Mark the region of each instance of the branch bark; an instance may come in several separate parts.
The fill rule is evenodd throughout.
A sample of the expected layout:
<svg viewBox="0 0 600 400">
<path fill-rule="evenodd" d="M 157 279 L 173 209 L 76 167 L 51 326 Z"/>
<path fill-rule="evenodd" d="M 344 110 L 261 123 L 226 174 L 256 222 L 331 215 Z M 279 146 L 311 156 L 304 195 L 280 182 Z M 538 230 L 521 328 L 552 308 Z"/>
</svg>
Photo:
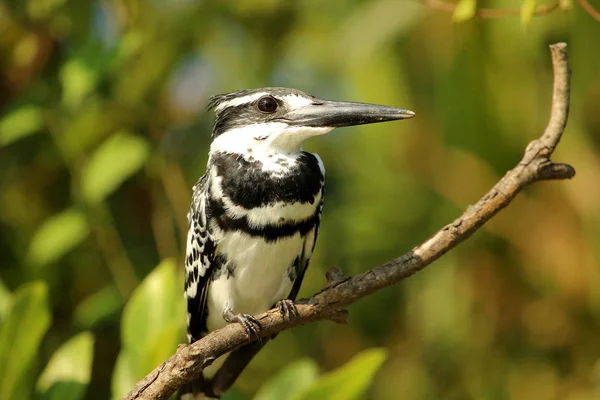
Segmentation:
<svg viewBox="0 0 600 400">
<path fill-rule="evenodd" d="M 509 204 L 522 189 L 533 182 L 544 180 L 571 179 L 575 174 L 574 168 L 566 164 L 554 164 L 549 159 L 560 140 L 567 122 L 569 107 L 570 77 L 566 43 L 559 43 L 550 46 L 554 71 L 554 86 L 550 120 L 541 137 L 529 143 L 522 159 L 516 167 L 506 173 L 502 179 L 474 205 L 469 207 L 459 218 L 441 229 L 425 242 L 403 255 L 371 270 L 351 277 L 344 277 L 338 268 L 327 274 L 329 286 L 309 299 L 299 301 L 297 305 L 299 316 L 291 321 L 283 319 L 278 310 L 272 310 L 257 317 L 262 327 L 260 337 L 266 337 L 296 326 L 320 320 L 329 319 L 336 321 L 345 321 L 345 313 L 343 308 L 378 290 L 394 284 L 416 273 L 468 238 L 492 217 Z M 240 324 L 230 324 L 224 328 L 213 332 L 191 345 L 180 345 L 176 353 L 143 378 L 123 400 L 146 399 L 166 399 L 182 385 L 198 377 L 202 369 L 218 357 L 250 342 Z"/>
</svg>

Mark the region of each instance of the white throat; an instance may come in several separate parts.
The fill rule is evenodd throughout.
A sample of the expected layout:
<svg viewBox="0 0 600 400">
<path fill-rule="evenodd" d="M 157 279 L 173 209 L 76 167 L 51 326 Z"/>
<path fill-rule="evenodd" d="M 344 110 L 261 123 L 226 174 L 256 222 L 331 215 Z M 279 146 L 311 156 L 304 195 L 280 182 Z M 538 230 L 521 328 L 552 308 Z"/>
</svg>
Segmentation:
<svg viewBox="0 0 600 400">
<path fill-rule="evenodd" d="M 285 154 L 289 155 L 299 153 L 302 149 L 302 143 L 309 138 L 327 133 L 333 129 L 329 127 L 313 127 L 291 126 L 282 122 L 268 122 L 260 124 L 254 124 L 242 127 L 232 129 L 221 134 L 211 143 L 211 152 L 243 153 L 270 154 Z"/>
</svg>

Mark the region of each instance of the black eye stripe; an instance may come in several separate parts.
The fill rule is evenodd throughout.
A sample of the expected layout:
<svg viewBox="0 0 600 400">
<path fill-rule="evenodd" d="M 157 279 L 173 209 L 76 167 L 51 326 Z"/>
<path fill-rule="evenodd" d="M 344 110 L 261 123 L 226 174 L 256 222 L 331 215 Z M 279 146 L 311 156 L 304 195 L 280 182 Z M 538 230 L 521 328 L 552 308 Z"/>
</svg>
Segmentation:
<svg viewBox="0 0 600 400">
<path fill-rule="evenodd" d="M 270 95 L 264 95 L 258 99 L 240 104 L 232 105 L 223 108 L 217 113 L 213 127 L 213 138 L 217 137 L 228 130 L 252 124 L 256 124 L 270 120 L 275 117 L 285 109 L 285 104 L 280 100 Z M 270 112 L 259 110 L 258 105 L 259 100 L 266 97 L 270 97 L 275 101 L 277 105 L 276 109 Z"/>
</svg>

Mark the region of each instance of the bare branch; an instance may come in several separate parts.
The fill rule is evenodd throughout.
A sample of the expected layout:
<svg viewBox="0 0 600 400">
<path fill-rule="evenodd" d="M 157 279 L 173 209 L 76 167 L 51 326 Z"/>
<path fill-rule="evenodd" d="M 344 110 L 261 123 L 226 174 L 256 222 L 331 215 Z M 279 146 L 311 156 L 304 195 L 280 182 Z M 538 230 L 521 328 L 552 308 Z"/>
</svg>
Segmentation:
<svg viewBox="0 0 600 400">
<path fill-rule="evenodd" d="M 474 205 L 468 208 L 458 219 L 442 228 L 429 239 L 409 252 L 376 268 L 351 277 L 344 277 L 339 269 L 333 269 L 328 275 L 329 286 L 309 299 L 298 301 L 299 317 L 291 321 L 285 321 L 277 310 L 272 310 L 257 317 L 262 325 L 260 336 L 267 337 L 292 327 L 320 320 L 329 319 L 344 323 L 346 313 L 343 308 L 374 292 L 398 282 L 416 273 L 468 238 L 485 223 L 510 203 L 520 190 L 529 184 L 540 180 L 572 178 L 575 174 L 574 168 L 566 164 L 553 164 L 549 158 L 559 142 L 566 125 L 569 108 L 570 74 L 565 43 L 550 45 L 554 70 L 554 82 L 553 99 L 550 120 L 542 136 L 528 145 L 523 158 L 517 166 L 506 174 L 493 188 Z M 175 354 L 142 379 L 123 400 L 146 399 L 166 399 L 182 385 L 198 377 L 202 369 L 218 357 L 249 342 L 244 330 L 239 324 L 230 324 L 224 328 L 213 332 L 191 345 L 181 345 Z"/>
<path fill-rule="evenodd" d="M 579 3 L 584 10 L 594 19 L 599 22 L 600 22 L 600 12 L 599 12 L 586 0 L 578 0 Z"/>
</svg>

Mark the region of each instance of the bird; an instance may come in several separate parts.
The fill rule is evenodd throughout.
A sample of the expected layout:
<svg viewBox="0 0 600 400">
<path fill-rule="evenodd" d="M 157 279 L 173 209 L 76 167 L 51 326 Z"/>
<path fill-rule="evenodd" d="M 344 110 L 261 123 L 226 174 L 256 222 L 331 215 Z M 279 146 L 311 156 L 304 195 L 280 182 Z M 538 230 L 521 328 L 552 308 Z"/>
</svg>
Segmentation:
<svg viewBox="0 0 600 400">
<path fill-rule="evenodd" d="M 254 316 L 277 306 L 285 319 L 297 317 L 297 310 L 294 304 L 316 243 L 325 193 L 325 167 L 319 156 L 302 150 L 303 142 L 312 137 L 325 134 L 336 128 L 412 118 L 416 113 L 405 109 L 365 103 L 322 100 L 296 89 L 270 87 L 240 90 L 210 97 L 207 109 L 215 112 L 215 117 L 206 171 L 193 187 L 192 203 L 188 215 L 185 264 L 185 297 L 187 301 L 187 336 L 191 344 L 209 333 L 230 323 L 240 323 L 252 342 L 215 360 L 203 370 L 200 378 L 180 390 L 182 400 L 219 398 L 234 382 L 253 357 L 269 339 L 259 339 L 260 323 Z"/>
</svg>

